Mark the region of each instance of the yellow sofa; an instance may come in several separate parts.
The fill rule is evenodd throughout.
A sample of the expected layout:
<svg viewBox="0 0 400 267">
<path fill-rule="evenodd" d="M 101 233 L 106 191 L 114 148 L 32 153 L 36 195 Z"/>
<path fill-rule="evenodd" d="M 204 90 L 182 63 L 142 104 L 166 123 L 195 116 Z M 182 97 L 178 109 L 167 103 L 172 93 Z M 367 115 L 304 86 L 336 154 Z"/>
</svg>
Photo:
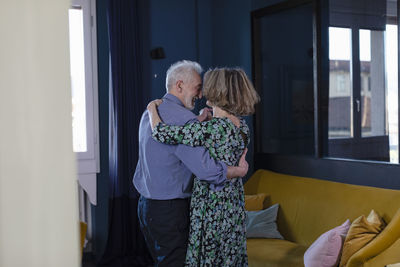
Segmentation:
<svg viewBox="0 0 400 267">
<path fill-rule="evenodd" d="M 368 215 L 372 208 L 389 224 L 376 238 L 351 257 L 346 267 L 353 267 L 358 266 L 373 267 L 377 266 L 382 267 L 388 264 L 400 262 L 400 212 L 397 212 L 400 207 L 400 190 L 393 190 L 363 186 L 352 185 L 316 179 L 292 176 L 259 169 L 248 181 L 245 185 L 245 193 L 249 195 L 264 193 L 268 194 L 268 205 L 280 203 L 277 221 L 278 229 L 286 240 L 270 239 L 247 239 L 247 249 L 249 261 L 249 266 L 274 266 L 287 267 L 303 266 L 303 256 L 308 247 L 323 233 L 341 224 L 347 219 L 353 220 L 361 215 Z"/>
</svg>

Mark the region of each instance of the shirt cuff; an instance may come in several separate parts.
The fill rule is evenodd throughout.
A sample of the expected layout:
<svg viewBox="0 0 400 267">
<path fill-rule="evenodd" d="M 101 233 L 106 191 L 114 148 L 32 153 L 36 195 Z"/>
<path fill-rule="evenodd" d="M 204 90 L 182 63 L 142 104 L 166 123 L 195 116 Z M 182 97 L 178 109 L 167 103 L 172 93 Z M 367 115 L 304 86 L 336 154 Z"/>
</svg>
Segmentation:
<svg viewBox="0 0 400 267">
<path fill-rule="evenodd" d="M 219 191 L 222 190 L 225 185 L 228 181 L 227 176 L 227 166 L 224 162 L 220 162 L 221 165 L 223 169 L 222 171 L 222 175 L 217 183 L 210 184 L 210 188 L 215 191 Z"/>
</svg>

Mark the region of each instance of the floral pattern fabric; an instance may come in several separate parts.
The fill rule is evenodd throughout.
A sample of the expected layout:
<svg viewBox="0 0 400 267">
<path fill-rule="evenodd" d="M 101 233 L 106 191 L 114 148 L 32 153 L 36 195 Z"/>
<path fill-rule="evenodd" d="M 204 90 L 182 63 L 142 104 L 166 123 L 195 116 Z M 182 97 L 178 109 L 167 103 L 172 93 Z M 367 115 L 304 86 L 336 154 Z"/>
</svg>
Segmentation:
<svg viewBox="0 0 400 267">
<path fill-rule="evenodd" d="M 245 225 L 246 218 L 244 206 L 244 192 L 241 178 L 235 178 L 226 183 L 222 189 L 218 191 L 212 189 L 209 184 L 195 178 L 191 203 L 189 239 L 185 266 L 248 266 L 247 259 Z M 183 144 L 193 146 L 205 146 L 213 158 L 232 166 L 237 166 L 240 158 L 249 141 L 249 129 L 244 120 L 240 119 L 240 127 L 236 127 L 228 118 L 214 118 L 210 121 L 190 123 L 183 126 L 174 126 L 160 123 L 153 129 L 153 138 L 160 142 L 168 144 Z"/>
</svg>

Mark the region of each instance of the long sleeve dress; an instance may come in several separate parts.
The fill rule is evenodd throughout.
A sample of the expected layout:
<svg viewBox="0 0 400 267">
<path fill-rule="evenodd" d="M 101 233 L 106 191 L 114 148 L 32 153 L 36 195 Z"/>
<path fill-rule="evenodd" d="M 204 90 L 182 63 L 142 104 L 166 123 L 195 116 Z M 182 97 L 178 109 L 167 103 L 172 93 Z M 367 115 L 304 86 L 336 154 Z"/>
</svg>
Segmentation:
<svg viewBox="0 0 400 267">
<path fill-rule="evenodd" d="M 244 192 L 241 178 L 235 178 L 228 181 L 221 190 L 214 190 L 212 185 L 195 178 L 191 203 L 189 239 L 185 266 L 235 266 L 242 267 L 248 265 L 247 261 L 245 224 L 246 218 L 244 206 Z M 237 166 L 240 158 L 249 141 L 249 128 L 243 119 L 240 120 L 240 127 L 236 127 L 228 118 L 215 118 L 206 122 L 189 123 L 183 126 L 175 126 L 159 123 L 154 129 L 152 134 L 154 139 L 160 142 L 168 144 L 183 144 L 193 146 L 206 146 L 212 158 L 224 162 L 230 166 Z"/>
</svg>

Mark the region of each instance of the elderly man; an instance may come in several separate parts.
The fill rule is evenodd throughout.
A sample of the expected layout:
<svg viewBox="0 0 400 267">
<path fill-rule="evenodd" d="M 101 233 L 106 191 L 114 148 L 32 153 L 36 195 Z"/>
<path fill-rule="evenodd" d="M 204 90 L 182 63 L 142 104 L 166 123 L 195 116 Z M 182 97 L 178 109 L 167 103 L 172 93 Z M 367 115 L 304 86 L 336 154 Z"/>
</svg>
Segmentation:
<svg viewBox="0 0 400 267">
<path fill-rule="evenodd" d="M 145 111 L 141 119 L 139 133 L 139 159 L 133 180 L 134 185 L 141 195 L 138 207 L 138 215 L 142 231 L 156 266 L 183 266 L 187 248 L 189 225 L 189 209 L 191 192 L 193 180 L 192 174 L 196 175 L 198 179 L 209 182 L 217 188 L 222 187 L 228 178 L 241 177 L 247 173 L 248 165 L 243 154 L 238 167 L 228 166 L 222 162 L 217 162 L 211 158 L 207 150 L 202 147 L 193 147 L 182 145 L 167 145 L 156 142 L 152 138 L 148 112 Z M 163 98 L 163 102 L 158 109 L 160 116 L 165 123 L 175 125 L 180 125 L 197 120 L 196 115 L 191 112 L 197 99 L 202 97 L 202 83 L 200 75 L 203 70 L 198 63 L 184 60 L 175 63 L 167 70 L 166 83 L 167 93 Z"/>
</svg>

